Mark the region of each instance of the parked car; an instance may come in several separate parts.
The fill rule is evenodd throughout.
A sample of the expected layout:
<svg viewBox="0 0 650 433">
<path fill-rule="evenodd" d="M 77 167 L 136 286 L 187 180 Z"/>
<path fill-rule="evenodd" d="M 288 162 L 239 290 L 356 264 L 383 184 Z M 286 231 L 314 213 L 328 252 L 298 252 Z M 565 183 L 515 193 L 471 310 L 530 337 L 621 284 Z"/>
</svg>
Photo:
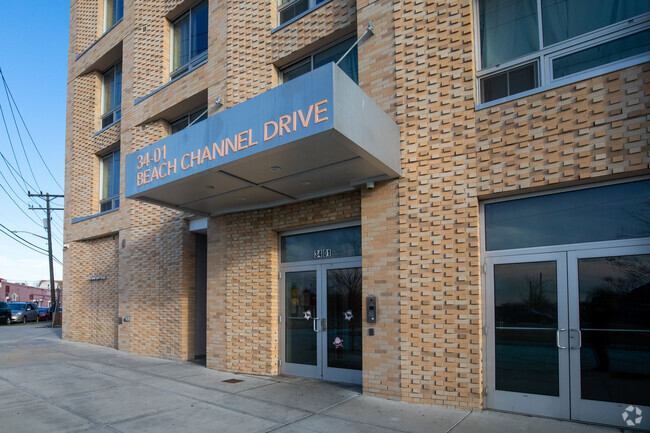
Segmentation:
<svg viewBox="0 0 650 433">
<path fill-rule="evenodd" d="M 0 301 L 0 324 L 4 325 L 8 325 L 12 323 L 11 322 L 12 311 L 8 304 L 6 302 Z"/>
<path fill-rule="evenodd" d="M 22 322 L 20 323 L 25 323 L 28 321 L 39 321 L 39 311 L 35 304 L 30 302 L 10 302 L 8 304 L 12 312 L 11 317 L 11 321 L 15 323 Z"/>
<path fill-rule="evenodd" d="M 47 307 L 38 307 L 39 313 L 39 321 L 48 321 L 52 319 L 51 313 L 49 308 Z"/>
</svg>

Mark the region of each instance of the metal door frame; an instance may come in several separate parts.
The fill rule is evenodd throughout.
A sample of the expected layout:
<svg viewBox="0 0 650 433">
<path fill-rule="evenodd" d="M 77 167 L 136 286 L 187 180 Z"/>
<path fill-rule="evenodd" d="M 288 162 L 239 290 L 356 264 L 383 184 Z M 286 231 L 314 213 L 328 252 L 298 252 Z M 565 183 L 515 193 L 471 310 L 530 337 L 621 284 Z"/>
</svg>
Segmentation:
<svg viewBox="0 0 650 433">
<path fill-rule="evenodd" d="M 487 389 L 486 404 L 487 408 L 559 418 L 570 418 L 569 354 L 568 347 L 568 327 L 569 323 L 568 312 L 566 253 L 560 252 L 521 255 L 507 255 L 486 258 L 486 289 L 485 328 L 487 347 L 486 365 L 487 373 Z M 558 328 L 556 332 L 558 351 L 558 367 L 559 397 L 497 390 L 495 384 L 496 373 L 495 366 L 495 345 L 494 288 L 494 265 L 502 264 L 530 263 L 556 261 L 557 286 Z"/>
<path fill-rule="evenodd" d="M 631 428 L 624 421 L 622 416 L 625 409 L 634 403 L 620 403 L 581 399 L 581 361 L 580 356 L 581 338 L 571 338 L 579 341 L 573 342 L 570 352 L 571 408 L 571 419 L 610 425 L 616 425 L 627 429 Z M 650 254 L 650 244 L 610 248 L 600 248 L 588 250 L 569 251 L 567 259 L 568 263 L 568 277 L 569 287 L 573 289 L 569 291 L 570 324 L 569 328 L 573 335 L 581 335 L 580 331 L 578 271 L 578 259 L 633 255 Z M 641 424 L 632 428 L 644 429 L 650 428 L 650 406 L 644 406 L 636 405 L 645 415 Z"/>
<path fill-rule="evenodd" d="M 288 375 L 321 379 L 331 381 L 361 384 L 362 378 L 362 370 L 352 370 L 327 367 L 327 332 L 322 332 L 323 321 L 327 316 L 327 270 L 332 269 L 355 268 L 362 268 L 362 257 L 344 257 L 346 258 L 328 259 L 281 264 L 279 272 L 279 315 L 279 345 L 280 373 Z M 303 271 L 316 271 L 316 278 L 317 310 L 312 318 L 314 326 L 318 333 L 317 344 L 317 366 L 311 366 L 286 362 L 286 299 L 285 276 L 286 272 L 300 272 Z"/>
</svg>

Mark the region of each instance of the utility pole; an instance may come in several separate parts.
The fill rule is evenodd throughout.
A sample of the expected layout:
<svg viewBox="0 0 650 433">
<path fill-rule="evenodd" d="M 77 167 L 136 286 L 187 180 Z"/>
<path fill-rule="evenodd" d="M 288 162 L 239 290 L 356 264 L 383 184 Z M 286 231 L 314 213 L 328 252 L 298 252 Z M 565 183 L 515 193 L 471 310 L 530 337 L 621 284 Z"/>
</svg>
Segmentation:
<svg viewBox="0 0 650 433">
<path fill-rule="evenodd" d="M 56 292 L 56 288 L 54 279 L 53 262 L 52 245 L 51 222 L 51 211 L 58 210 L 63 210 L 63 208 L 52 208 L 50 205 L 50 199 L 65 197 L 62 195 L 56 195 L 47 193 L 33 194 L 28 191 L 28 197 L 34 197 L 45 198 L 46 202 L 46 208 L 38 208 L 30 207 L 31 210 L 46 210 L 47 214 L 47 221 L 46 225 L 48 245 L 49 266 L 50 282 L 51 300 L 55 310 L 53 316 L 52 322 L 54 325 L 54 318 L 58 309 L 57 306 L 58 306 Z"/>
</svg>

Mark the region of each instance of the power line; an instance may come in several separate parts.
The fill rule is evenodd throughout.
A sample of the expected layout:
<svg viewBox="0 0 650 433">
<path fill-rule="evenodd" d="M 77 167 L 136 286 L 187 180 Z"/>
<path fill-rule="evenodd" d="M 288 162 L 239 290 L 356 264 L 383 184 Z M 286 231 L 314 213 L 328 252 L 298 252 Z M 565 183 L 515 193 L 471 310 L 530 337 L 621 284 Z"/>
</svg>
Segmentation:
<svg viewBox="0 0 650 433">
<path fill-rule="evenodd" d="M 36 224 L 40 226 L 40 224 L 36 221 L 20 207 L 7 191 L 2 184 L 0 184 L 0 188 L 5 191 L 5 192 L 9 198 L 24 215 L 29 219 Z"/>
<path fill-rule="evenodd" d="M 12 152 L 15 161 L 19 171 L 21 179 L 25 180 L 24 179 L 20 170 L 20 166 L 18 162 L 17 158 L 11 138 L 7 125 L 4 114 L 4 111 L 2 110 L 2 106 L 0 103 L 0 114 L 2 118 L 5 129 Z"/>
<path fill-rule="evenodd" d="M 28 183 L 22 176 L 22 175 L 19 171 L 19 169 L 14 168 L 11 164 L 2 153 L 3 152 L 0 152 L 0 156 L 10 170 L 10 172 L 12 175 L 17 184 L 22 190 L 23 192 L 27 193 L 27 190 L 22 186 L 20 184 L 16 178 L 14 174 L 15 173 L 20 177 L 23 182 L 24 183 L 31 189 L 36 189 Z M 9 138 L 10 143 L 11 143 L 11 139 Z"/>
<path fill-rule="evenodd" d="M 36 144 L 31 134 L 21 113 L 15 101 L 7 83 L 1 68 L 0 69 L 0 77 L 2 77 L 6 90 L 13 103 L 27 133 L 36 151 L 45 167 L 52 178 L 59 188 L 63 191 L 63 188 L 56 178 L 52 173 L 49 167 L 45 161 Z"/>
<path fill-rule="evenodd" d="M 33 251 L 43 255 L 48 256 L 48 251 L 42 248 L 11 232 L 7 227 L 0 223 L 1 228 L 0 229 L 0 233 L 4 234 L 13 240 L 28 248 Z M 53 256 L 53 260 L 62 265 L 61 261 L 56 257 Z"/>
<path fill-rule="evenodd" d="M 12 106 L 11 101 L 8 97 L 7 99 L 9 102 L 9 107 L 19 140 L 27 163 L 31 174 L 37 187 L 40 189 L 40 186 L 39 186 L 30 163 L 20 132 Z M 8 95 L 8 87 L 6 81 L 3 80 L 5 89 Z M 17 111 L 17 106 L 16 109 Z"/>
</svg>

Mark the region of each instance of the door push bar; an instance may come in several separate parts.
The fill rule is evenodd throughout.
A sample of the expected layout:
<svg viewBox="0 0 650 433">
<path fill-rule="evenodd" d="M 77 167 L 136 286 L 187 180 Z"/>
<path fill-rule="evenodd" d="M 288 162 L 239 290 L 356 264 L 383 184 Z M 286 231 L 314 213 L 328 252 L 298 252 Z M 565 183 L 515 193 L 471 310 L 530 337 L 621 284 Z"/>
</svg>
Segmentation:
<svg viewBox="0 0 650 433">
<path fill-rule="evenodd" d="M 571 329 L 567 331 L 569 331 L 569 342 L 573 341 L 575 337 L 574 336 L 577 332 L 578 342 L 577 346 L 570 345 L 570 347 L 560 345 L 560 333 L 568 330 L 566 328 L 561 328 L 556 331 L 556 346 L 560 349 L 565 349 L 569 348 L 572 350 L 576 350 L 581 348 L 582 344 L 581 331 L 578 329 Z"/>
<path fill-rule="evenodd" d="M 567 329 L 565 328 L 563 328 L 556 331 L 556 344 L 559 349 L 567 349 L 567 347 L 565 346 L 561 346 L 560 341 L 560 333 L 563 332 L 567 331 Z"/>
<path fill-rule="evenodd" d="M 314 332 L 319 332 L 328 330 L 327 329 L 327 319 L 325 318 L 314 318 L 313 321 L 313 328 Z M 320 329 L 316 329 L 316 324 L 320 319 Z"/>
</svg>

